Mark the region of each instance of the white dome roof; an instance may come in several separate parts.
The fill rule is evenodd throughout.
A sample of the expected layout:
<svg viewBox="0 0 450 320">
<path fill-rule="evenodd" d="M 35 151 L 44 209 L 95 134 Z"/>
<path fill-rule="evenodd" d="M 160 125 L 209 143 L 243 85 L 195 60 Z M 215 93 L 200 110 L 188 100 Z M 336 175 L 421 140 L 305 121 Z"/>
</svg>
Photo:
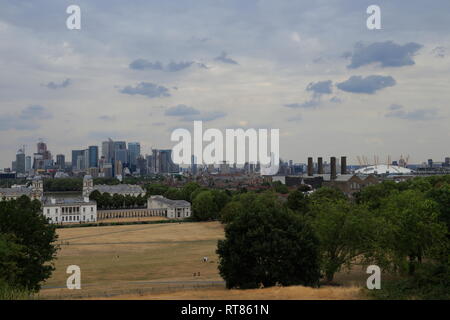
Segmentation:
<svg viewBox="0 0 450 320">
<path fill-rule="evenodd" d="M 363 168 L 361 168 L 355 171 L 358 174 L 409 174 L 413 172 L 412 170 L 404 167 L 395 166 L 391 165 L 387 166 L 388 165 L 376 165 L 372 166 L 368 166 Z"/>
</svg>

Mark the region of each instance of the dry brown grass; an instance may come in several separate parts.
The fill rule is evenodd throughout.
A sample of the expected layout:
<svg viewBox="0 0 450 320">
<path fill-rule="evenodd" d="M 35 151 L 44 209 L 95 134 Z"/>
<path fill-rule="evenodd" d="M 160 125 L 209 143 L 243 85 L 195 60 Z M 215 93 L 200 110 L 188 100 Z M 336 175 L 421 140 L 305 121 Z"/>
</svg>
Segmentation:
<svg viewBox="0 0 450 320">
<path fill-rule="evenodd" d="M 40 297 L 46 299 L 96 298 L 145 299 L 358 299 L 357 288 L 366 278 L 363 270 L 354 270 L 350 274 L 344 273 L 337 275 L 336 279 L 347 287 L 325 287 L 318 289 L 300 287 L 270 288 L 259 290 L 226 290 L 217 268 L 216 242 L 224 237 L 223 226 L 217 222 L 202 222 L 200 223 L 181 223 L 93 227 L 58 229 L 59 241 L 62 245 L 55 264 L 56 269 L 51 278 L 44 284 L 44 288 L 40 293 Z M 82 290 L 70 290 L 65 287 L 67 278 L 66 269 L 69 265 L 78 265 L 81 269 Z M 201 260 L 205 255 L 210 259 L 206 264 Z M 200 277 L 194 274 L 200 272 Z"/>
<path fill-rule="evenodd" d="M 136 294 L 120 295 L 108 298 L 109 299 L 134 300 L 355 300 L 364 298 L 360 292 L 360 288 L 356 287 L 329 287 L 313 288 L 298 286 L 292 286 L 290 287 L 277 287 L 260 289 L 244 290 L 211 289 L 195 290 L 190 290 L 176 291 L 171 293 L 149 294 Z"/>
</svg>

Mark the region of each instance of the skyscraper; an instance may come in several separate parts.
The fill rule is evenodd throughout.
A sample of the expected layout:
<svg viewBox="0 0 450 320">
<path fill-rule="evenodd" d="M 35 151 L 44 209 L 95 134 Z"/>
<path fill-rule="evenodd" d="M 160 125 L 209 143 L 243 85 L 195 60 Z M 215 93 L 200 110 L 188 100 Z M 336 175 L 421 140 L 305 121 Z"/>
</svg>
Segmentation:
<svg viewBox="0 0 450 320">
<path fill-rule="evenodd" d="M 129 164 L 132 166 L 136 166 L 138 157 L 141 155 L 141 147 L 139 142 L 129 142 L 128 144 L 129 160 Z"/>
<path fill-rule="evenodd" d="M 151 166 L 152 172 L 157 173 L 178 173 L 179 171 L 179 166 L 173 163 L 171 155 L 172 154 L 172 150 L 168 149 L 169 150 L 163 150 L 153 149 L 152 152 L 152 162 Z"/>
<path fill-rule="evenodd" d="M 32 167 L 31 166 L 32 160 L 31 156 L 26 156 L 25 159 L 25 171 L 28 172 L 30 171 Z"/>
<path fill-rule="evenodd" d="M 16 172 L 24 174 L 26 172 L 25 167 L 25 154 L 23 149 L 19 149 L 16 155 L 16 159 L 15 163 L 16 167 Z"/>
<path fill-rule="evenodd" d="M 56 157 L 56 164 L 58 168 L 59 169 L 64 170 L 65 168 L 65 155 L 61 154 L 58 154 Z"/>
<path fill-rule="evenodd" d="M 72 169 L 76 169 L 78 165 L 78 159 L 80 156 L 84 156 L 84 150 L 72 150 Z"/>
<path fill-rule="evenodd" d="M 113 140 L 109 138 L 108 141 L 106 141 L 102 142 L 102 156 L 104 157 L 105 161 L 105 163 L 112 163 L 112 160 L 114 156 L 114 144 Z"/>
<path fill-rule="evenodd" d="M 89 156 L 89 162 L 88 167 L 90 168 L 94 168 L 98 167 L 98 161 L 99 155 L 98 146 L 89 146 L 88 150 Z"/>
</svg>

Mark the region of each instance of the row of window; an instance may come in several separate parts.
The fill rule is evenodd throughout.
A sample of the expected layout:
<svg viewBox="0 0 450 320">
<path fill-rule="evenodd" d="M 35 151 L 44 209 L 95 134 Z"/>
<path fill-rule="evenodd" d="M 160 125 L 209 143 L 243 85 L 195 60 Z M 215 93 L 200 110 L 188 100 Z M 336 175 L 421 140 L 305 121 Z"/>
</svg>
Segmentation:
<svg viewBox="0 0 450 320">
<path fill-rule="evenodd" d="M 77 216 L 62 216 L 61 219 L 62 222 L 73 222 L 80 221 L 80 217 L 80 216 L 76 215 Z M 86 216 L 82 216 L 82 220 L 81 221 L 86 221 Z M 94 216 L 92 214 L 90 219 L 93 221 L 94 220 Z M 55 217 L 55 222 L 58 222 L 58 217 Z"/>
<path fill-rule="evenodd" d="M 80 211 L 80 207 L 62 207 L 61 210 L 62 213 L 70 213 L 68 214 L 75 213 L 79 213 Z M 94 212 L 94 207 L 90 207 L 90 212 Z M 60 209 L 56 208 L 55 211 L 56 214 L 58 214 Z M 86 213 L 86 207 L 83 207 L 83 213 Z M 50 214 L 50 210 L 48 207 L 47 212 L 47 214 Z"/>
</svg>

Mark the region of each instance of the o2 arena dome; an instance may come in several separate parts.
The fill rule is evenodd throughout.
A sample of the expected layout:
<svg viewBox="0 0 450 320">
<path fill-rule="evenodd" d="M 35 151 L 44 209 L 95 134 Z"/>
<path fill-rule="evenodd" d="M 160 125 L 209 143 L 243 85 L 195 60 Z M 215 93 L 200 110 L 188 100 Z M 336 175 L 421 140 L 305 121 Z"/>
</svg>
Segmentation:
<svg viewBox="0 0 450 320">
<path fill-rule="evenodd" d="M 389 165 L 372 165 L 374 166 L 369 166 L 362 168 L 359 169 L 354 172 L 357 174 L 367 174 L 365 175 L 372 174 L 409 174 L 413 173 L 413 170 L 404 167 Z"/>
</svg>

